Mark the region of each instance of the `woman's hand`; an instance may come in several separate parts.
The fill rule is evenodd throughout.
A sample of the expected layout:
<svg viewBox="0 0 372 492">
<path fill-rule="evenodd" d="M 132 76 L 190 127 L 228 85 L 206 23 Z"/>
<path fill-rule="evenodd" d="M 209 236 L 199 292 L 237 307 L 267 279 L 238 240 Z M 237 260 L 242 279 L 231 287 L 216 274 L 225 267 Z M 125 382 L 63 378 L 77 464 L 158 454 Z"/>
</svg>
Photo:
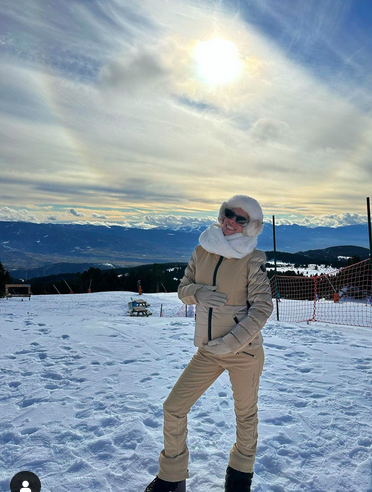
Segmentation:
<svg viewBox="0 0 372 492">
<path fill-rule="evenodd" d="M 227 301 L 227 296 L 224 294 L 217 291 L 216 292 L 217 286 L 205 285 L 198 290 L 194 295 L 198 303 L 206 306 L 211 308 L 225 305 Z"/>
<path fill-rule="evenodd" d="M 233 353 L 230 347 L 225 343 L 222 337 L 220 337 L 210 341 L 208 344 L 203 344 L 203 348 L 209 352 L 213 353 L 217 355 L 221 355 L 229 353 Z"/>
</svg>

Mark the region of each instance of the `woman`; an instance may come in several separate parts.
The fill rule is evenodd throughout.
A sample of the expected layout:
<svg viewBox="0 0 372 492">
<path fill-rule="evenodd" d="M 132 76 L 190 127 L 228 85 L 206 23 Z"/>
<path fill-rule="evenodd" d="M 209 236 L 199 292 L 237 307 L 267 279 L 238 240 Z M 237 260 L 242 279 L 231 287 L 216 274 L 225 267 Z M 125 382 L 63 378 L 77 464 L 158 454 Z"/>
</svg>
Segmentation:
<svg viewBox="0 0 372 492">
<path fill-rule="evenodd" d="M 144 492 L 184 492 L 186 478 L 188 478 L 187 415 L 194 403 L 224 371 L 228 370 L 232 386 L 237 426 L 236 441 L 231 450 L 225 481 L 225 492 L 250 492 L 257 444 L 257 405 L 259 382 L 264 363 L 263 340 L 260 332 L 273 309 L 270 287 L 265 268 L 266 257 L 262 251 L 256 249 L 257 239 L 263 228 L 263 214 L 259 203 L 253 198 L 238 194 L 221 205 L 217 224 L 213 224 L 202 233 L 178 288 L 179 297 L 186 305 L 196 304 L 196 321 L 194 343 L 199 348 L 170 393 L 164 404 L 164 446 L 159 459 L 160 468 L 157 476 Z"/>
</svg>

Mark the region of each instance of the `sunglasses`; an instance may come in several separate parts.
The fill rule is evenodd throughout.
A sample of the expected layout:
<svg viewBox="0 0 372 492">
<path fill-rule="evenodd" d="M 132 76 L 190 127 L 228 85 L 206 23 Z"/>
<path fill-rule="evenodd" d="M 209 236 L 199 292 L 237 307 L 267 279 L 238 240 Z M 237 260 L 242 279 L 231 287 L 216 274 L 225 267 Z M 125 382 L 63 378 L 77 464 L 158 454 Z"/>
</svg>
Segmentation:
<svg viewBox="0 0 372 492">
<path fill-rule="evenodd" d="M 247 224 L 251 221 L 243 216 L 235 214 L 235 212 L 230 209 L 226 208 L 224 212 L 225 217 L 229 219 L 231 219 L 235 218 L 236 223 L 242 226 L 248 225 Z"/>
</svg>

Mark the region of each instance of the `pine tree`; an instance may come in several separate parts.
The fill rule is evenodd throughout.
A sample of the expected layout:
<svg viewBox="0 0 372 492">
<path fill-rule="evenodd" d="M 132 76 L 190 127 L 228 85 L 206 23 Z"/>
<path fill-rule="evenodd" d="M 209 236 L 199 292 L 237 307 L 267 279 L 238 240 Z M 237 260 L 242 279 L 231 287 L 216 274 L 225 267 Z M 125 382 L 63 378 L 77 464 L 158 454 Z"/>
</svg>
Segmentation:
<svg viewBox="0 0 372 492">
<path fill-rule="evenodd" d="M 350 258 L 348 258 L 347 262 L 347 266 L 355 264 L 360 262 L 361 260 L 359 256 L 357 255 L 355 255 Z"/>
<path fill-rule="evenodd" d="M 1 262 L 0 263 L 0 297 L 4 297 L 5 293 L 5 284 L 11 283 L 12 279 L 11 275 L 9 273 L 3 266 Z"/>
</svg>

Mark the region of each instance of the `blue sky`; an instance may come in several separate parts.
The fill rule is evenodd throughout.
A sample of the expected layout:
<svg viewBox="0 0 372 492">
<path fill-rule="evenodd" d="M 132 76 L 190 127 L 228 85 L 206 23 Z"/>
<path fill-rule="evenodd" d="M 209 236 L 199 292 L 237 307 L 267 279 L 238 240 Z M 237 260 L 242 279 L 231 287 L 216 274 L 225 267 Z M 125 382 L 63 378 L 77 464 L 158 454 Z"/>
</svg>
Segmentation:
<svg viewBox="0 0 372 492">
<path fill-rule="evenodd" d="M 336 225 L 365 222 L 365 197 L 371 195 L 372 169 L 372 27 L 372 10 L 366 0 L 279 0 L 211 1 L 110 0 L 20 1 L 2 0 L 0 10 L 0 220 L 142 224 L 215 217 L 221 202 L 235 194 L 251 194 L 262 204 L 267 219 L 275 214 L 279 222 Z M 214 46 L 216 38 L 226 43 L 216 54 Z M 222 52 L 225 45 L 235 51 Z M 201 45 L 206 55 L 199 58 Z"/>
</svg>

